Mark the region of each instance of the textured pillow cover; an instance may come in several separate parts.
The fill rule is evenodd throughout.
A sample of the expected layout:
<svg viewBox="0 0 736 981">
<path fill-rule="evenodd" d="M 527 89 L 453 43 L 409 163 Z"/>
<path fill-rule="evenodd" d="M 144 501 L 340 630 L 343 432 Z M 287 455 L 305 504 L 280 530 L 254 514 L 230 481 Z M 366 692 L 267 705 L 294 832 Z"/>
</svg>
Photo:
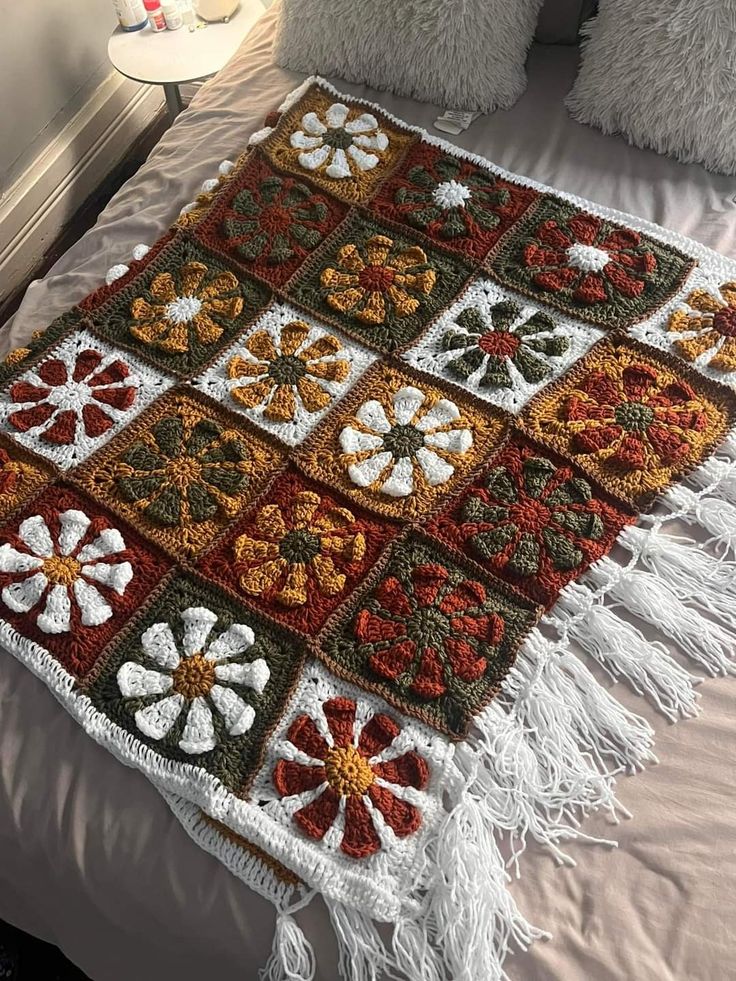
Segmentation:
<svg viewBox="0 0 736 981">
<path fill-rule="evenodd" d="M 600 128 L 605 133 L 622 133 L 630 143 L 676 157 L 683 162 L 701 162 L 707 169 L 726 174 L 736 174 L 736 6 L 732 0 L 701 0 L 696 5 L 688 0 L 669 0 L 652 5 L 636 0 L 601 0 L 598 16 L 584 27 L 583 64 L 566 103 L 574 119 Z"/>
<path fill-rule="evenodd" d="M 431 0 L 370 0 L 361 4 L 351 0 L 282 0 L 281 14 L 274 43 L 275 63 L 296 71 L 335 76 L 449 108 L 487 112 L 499 108 L 510 109 L 526 88 L 525 56 L 531 42 L 542 0 Z"/>
</svg>

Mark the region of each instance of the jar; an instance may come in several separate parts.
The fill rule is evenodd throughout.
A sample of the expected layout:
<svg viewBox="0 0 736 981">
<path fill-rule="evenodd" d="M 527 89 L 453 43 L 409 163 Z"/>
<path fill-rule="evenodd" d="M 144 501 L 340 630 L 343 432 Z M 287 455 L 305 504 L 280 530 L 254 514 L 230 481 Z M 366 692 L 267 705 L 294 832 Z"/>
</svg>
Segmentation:
<svg viewBox="0 0 736 981">
<path fill-rule="evenodd" d="M 162 4 L 162 9 L 164 16 L 167 29 L 172 30 L 176 30 L 182 27 L 184 22 L 181 10 L 179 5 L 178 0 L 161 0 Z"/>
<path fill-rule="evenodd" d="M 218 21 L 227 21 L 235 12 L 239 5 L 239 0 L 195 0 L 195 6 L 198 16 L 202 19 L 209 22 Z"/>
<path fill-rule="evenodd" d="M 155 32 L 165 31 L 166 24 L 160 0 L 143 0 L 145 8 L 148 14 L 148 18 L 151 28 Z"/>
<path fill-rule="evenodd" d="M 147 15 L 143 0 L 113 0 L 113 5 L 117 15 L 119 24 L 122 30 L 128 32 L 140 30 L 147 24 Z"/>
</svg>

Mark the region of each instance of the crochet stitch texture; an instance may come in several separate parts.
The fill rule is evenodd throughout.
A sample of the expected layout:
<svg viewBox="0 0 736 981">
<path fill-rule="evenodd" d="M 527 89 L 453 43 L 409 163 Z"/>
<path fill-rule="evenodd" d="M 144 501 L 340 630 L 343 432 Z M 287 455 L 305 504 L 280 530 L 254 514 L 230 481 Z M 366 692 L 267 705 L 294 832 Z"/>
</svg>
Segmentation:
<svg viewBox="0 0 736 981">
<path fill-rule="evenodd" d="M 632 591 L 641 616 L 668 633 L 683 603 L 674 552 L 662 559 L 650 520 L 663 501 L 674 511 L 690 493 L 704 528 L 722 528 L 684 479 L 711 489 L 736 419 L 736 271 L 698 247 L 498 171 L 316 81 L 295 92 L 239 160 L 221 171 L 163 239 L 4 363 L 0 376 L 0 641 L 42 675 L 90 733 L 153 778 L 189 831 L 277 904 L 291 931 L 289 899 L 306 885 L 324 893 L 349 958 L 378 958 L 413 977 L 458 977 L 464 953 L 448 939 L 442 969 L 430 941 L 440 928 L 446 886 L 471 934 L 476 854 L 486 826 L 558 845 L 560 821 L 612 798 L 593 756 L 632 766 L 650 752 L 646 723 L 620 708 L 562 645 L 570 635 L 590 647 L 607 588 L 625 590 L 625 574 L 612 574 L 614 545 L 634 552 L 675 612 L 669 623 Z M 462 977 L 498 978 L 509 937 L 520 946 L 537 936 L 505 894 L 503 861 L 492 843 L 487 901 L 499 922 L 469 959 L 488 968 Z M 730 625 L 722 572 L 699 555 L 692 572 L 721 624 L 700 629 L 719 670 Z M 654 648 L 653 662 L 671 683 L 674 715 L 690 708 L 687 674 Z M 301 977 L 278 937 L 270 977 Z M 394 921 L 399 939 L 391 956 L 381 946 L 370 919 Z M 420 933 L 418 967 L 401 958 L 401 929 Z M 457 813 L 468 822 L 457 855 L 448 845 Z M 668 689 L 652 667 L 645 690 Z M 616 671 L 636 675 L 623 650 Z"/>
</svg>

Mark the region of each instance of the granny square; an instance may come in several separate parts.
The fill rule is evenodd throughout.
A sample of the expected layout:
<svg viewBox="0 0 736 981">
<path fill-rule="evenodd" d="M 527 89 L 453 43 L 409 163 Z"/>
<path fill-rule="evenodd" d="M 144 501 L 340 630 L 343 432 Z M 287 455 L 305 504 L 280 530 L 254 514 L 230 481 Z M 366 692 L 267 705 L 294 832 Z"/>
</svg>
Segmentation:
<svg viewBox="0 0 736 981">
<path fill-rule="evenodd" d="M 387 708 L 381 699 L 334 677 L 317 662 L 309 661 L 291 704 L 270 739 L 265 761 L 251 788 L 250 797 L 258 802 L 273 828 L 273 838 L 280 841 L 285 830 L 302 863 L 321 867 L 320 859 L 329 858 L 328 869 L 343 873 L 349 881 L 358 876 L 376 896 L 376 906 L 383 909 L 387 897 L 412 881 L 421 843 L 440 817 L 442 793 L 448 776 L 452 747 L 423 726 Z"/>
<path fill-rule="evenodd" d="M 609 328 L 621 327 L 644 319 L 666 303 L 678 291 L 695 262 L 672 246 L 584 211 L 576 205 L 546 194 L 505 237 L 489 261 L 489 272 L 499 282 L 588 322 Z"/>
<path fill-rule="evenodd" d="M 74 677 L 83 677 L 95 663 L 105 645 L 118 633 L 158 583 L 172 563 L 128 525 L 92 500 L 70 488 L 56 484 L 43 491 L 0 529 L 0 617 L 15 629 L 50 652 Z"/>
<path fill-rule="evenodd" d="M 696 367 L 699 372 L 730 387 L 736 387 L 736 281 L 730 280 L 719 268 L 697 267 L 688 279 L 683 292 L 664 314 L 630 328 L 630 333 L 637 339 L 674 354 Z"/>
<path fill-rule="evenodd" d="M 352 204 L 363 202 L 374 192 L 376 187 L 399 165 L 409 147 L 418 140 L 416 135 L 398 128 L 373 107 L 369 112 L 358 103 L 344 104 L 314 85 L 282 116 L 276 128 L 262 144 L 263 150 L 277 167 L 294 174 L 300 179 L 308 178 L 316 187 L 334 197 Z"/>
<path fill-rule="evenodd" d="M 400 530 L 385 519 L 379 519 L 328 487 L 310 480 L 291 469 L 276 480 L 248 512 L 198 564 L 202 573 L 220 582 L 248 601 L 259 611 L 308 636 L 313 636 L 337 606 L 344 602 L 374 564 L 387 542 Z"/>
<path fill-rule="evenodd" d="M 277 304 L 270 308 L 228 348 L 204 374 L 193 380 L 193 385 L 229 409 L 242 414 L 289 445 L 301 443 L 341 396 L 351 388 L 376 355 L 334 329 L 285 304 Z"/>
<path fill-rule="evenodd" d="M 494 575 L 516 586 L 526 595 L 550 609 L 561 590 L 568 582 L 578 579 L 589 565 L 610 551 L 622 526 L 634 520 L 634 515 L 611 498 L 598 485 L 575 466 L 514 432 L 504 447 L 492 457 L 482 472 L 445 511 L 430 520 L 425 531 L 465 554 Z"/>
<path fill-rule="evenodd" d="M 38 357 L 60 341 L 67 334 L 85 325 L 86 321 L 76 308 L 54 319 L 47 327 L 34 330 L 29 340 L 22 346 L 11 349 L 0 364 L 0 385 L 21 372 L 25 366 L 33 363 Z"/>
<path fill-rule="evenodd" d="M 378 694 L 403 711 L 456 738 L 465 734 L 475 714 L 496 694 L 521 642 L 538 618 L 539 610 L 530 600 L 457 557 L 450 558 L 446 549 L 413 535 L 393 547 L 389 561 L 351 603 L 349 612 L 339 612 L 326 628 L 319 641 L 321 655 L 332 670 L 356 684 Z"/>
<path fill-rule="evenodd" d="M 152 599 L 147 609 L 110 648 L 89 682 L 87 693 L 94 705 L 115 723 L 150 747 L 163 760 L 193 764 L 218 778 L 227 789 L 239 795 L 262 760 L 265 739 L 278 719 L 298 677 L 304 655 L 296 641 L 216 589 L 188 575 L 175 574 Z"/>
<path fill-rule="evenodd" d="M 77 465 L 107 442 L 150 403 L 170 387 L 173 381 L 127 351 L 115 348 L 84 330 L 79 330 L 26 370 L 0 393 L 0 427 L 21 444 L 52 461 L 64 471 Z"/>
<path fill-rule="evenodd" d="M 411 371 L 380 362 L 370 368 L 349 395 L 341 401 L 295 455 L 301 468 L 313 477 L 336 488 L 361 505 L 390 518 L 422 519 L 443 499 L 449 496 L 502 440 L 509 420 L 499 409 L 469 399 L 466 395 Z"/>
<path fill-rule="evenodd" d="M 227 185 L 202 222 L 197 225 L 192 235 L 213 251 L 220 254 L 236 266 L 277 286 L 282 285 L 300 267 L 304 260 L 329 234 L 347 213 L 347 206 L 292 175 L 277 172 L 257 150 L 252 159 Z"/>
<path fill-rule="evenodd" d="M 540 442 L 572 458 L 579 467 L 598 480 L 606 490 L 640 509 L 646 506 L 655 495 L 702 462 L 725 437 L 736 420 L 736 396 L 732 391 L 686 368 L 683 362 L 616 333 L 601 341 L 564 376 L 548 386 L 528 404 L 519 419 L 520 426 Z"/>
<path fill-rule="evenodd" d="M 10 440 L 0 436 L 0 518 L 11 513 L 18 506 L 37 492 L 40 487 L 54 478 L 55 472 L 42 459 L 27 451 L 20 445 Z"/>
<path fill-rule="evenodd" d="M 480 279 L 473 283 L 458 302 L 442 315 L 415 346 L 404 352 L 402 358 L 416 367 L 452 382 L 475 395 L 512 413 L 517 413 L 532 396 L 571 365 L 603 335 L 600 330 L 552 312 L 542 310 L 518 295 L 508 293 L 489 279 Z"/>
<path fill-rule="evenodd" d="M 104 304 L 91 312 L 96 332 L 117 344 L 133 348 L 141 357 L 182 378 L 198 371 L 221 351 L 238 332 L 266 307 L 271 295 L 264 285 L 242 273 L 237 274 L 220 259 L 192 241 L 182 232 L 172 239 L 138 277 L 133 278 Z"/>
<path fill-rule="evenodd" d="M 366 217 L 355 216 L 342 225 L 337 234 L 307 262 L 295 279 L 286 287 L 289 297 L 324 319 L 328 319 L 370 347 L 385 352 L 394 351 L 413 341 L 442 309 L 454 301 L 470 275 L 470 268 L 459 258 L 432 248 L 393 228 Z"/>
<path fill-rule="evenodd" d="M 245 508 L 283 463 L 282 453 L 263 438 L 258 436 L 243 422 L 192 390 L 174 389 L 158 400 L 154 406 L 73 476 L 90 494 L 106 502 L 176 557 L 196 555 Z"/>
<path fill-rule="evenodd" d="M 95 310 L 101 307 L 143 274 L 167 247 L 175 236 L 173 229 L 165 233 L 150 247 L 142 243 L 136 244 L 128 255 L 129 245 L 124 254 L 126 261 L 114 264 L 107 272 L 104 283 L 81 300 L 78 309 L 87 317 Z"/>
<path fill-rule="evenodd" d="M 507 181 L 467 160 L 419 141 L 412 147 L 400 167 L 381 187 L 369 207 L 377 216 L 407 225 L 423 233 L 440 245 L 464 255 L 471 261 L 482 261 L 499 239 L 526 211 L 539 195 L 532 188 Z"/>
</svg>

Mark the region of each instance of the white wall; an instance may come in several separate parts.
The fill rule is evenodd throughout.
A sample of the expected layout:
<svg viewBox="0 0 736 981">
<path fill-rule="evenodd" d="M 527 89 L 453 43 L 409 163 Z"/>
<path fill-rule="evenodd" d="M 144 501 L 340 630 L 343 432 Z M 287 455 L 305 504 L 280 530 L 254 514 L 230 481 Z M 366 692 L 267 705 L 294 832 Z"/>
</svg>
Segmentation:
<svg viewBox="0 0 736 981">
<path fill-rule="evenodd" d="M 0 193 L 4 193 L 45 145 L 56 136 L 84 102 L 87 97 L 111 70 L 106 54 L 107 38 L 117 22 L 111 0 L 20 0 L 2 4 L 2 19 L 0 24 L 0 73 L 3 94 L 0 100 Z"/>
</svg>

